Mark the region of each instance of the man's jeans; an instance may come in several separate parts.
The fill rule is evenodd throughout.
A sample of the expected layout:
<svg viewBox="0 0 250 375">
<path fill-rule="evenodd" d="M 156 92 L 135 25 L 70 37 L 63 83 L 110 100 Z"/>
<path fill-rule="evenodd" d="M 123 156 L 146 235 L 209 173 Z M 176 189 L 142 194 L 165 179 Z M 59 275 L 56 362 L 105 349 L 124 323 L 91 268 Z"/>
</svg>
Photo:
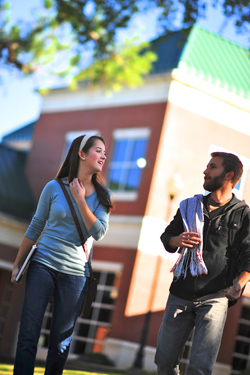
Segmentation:
<svg viewBox="0 0 250 375">
<path fill-rule="evenodd" d="M 14 370 L 14 375 L 32 375 L 34 370 L 38 339 L 39 339 L 42 322 L 47 305 L 52 295 L 54 296 L 53 313 L 53 317 L 51 325 L 48 354 L 46 364 L 45 375 L 58 375 L 62 374 L 68 354 L 73 330 L 76 320 L 80 313 L 82 304 L 85 296 L 88 283 L 88 278 L 80 276 L 75 276 L 61 273 L 38 262 L 31 262 L 27 275 L 25 294 L 22 312 Z"/>
<path fill-rule="evenodd" d="M 196 302 L 189 301 L 178 298 L 170 294 L 158 335 L 157 348 L 155 359 L 159 375 L 175 375 L 179 374 L 179 365 L 183 352 L 186 343 L 189 338 L 193 328 L 195 325 L 195 330 L 192 344 L 190 361 L 187 370 L 187 374 L 191 375 L 208 375 L 212 373 L 212 369 L 217 357 L 218 352 L 220 345 L 225 322 L 227 314 L 228 302 L 226 297 L 217 298 Z"/>
</svg>

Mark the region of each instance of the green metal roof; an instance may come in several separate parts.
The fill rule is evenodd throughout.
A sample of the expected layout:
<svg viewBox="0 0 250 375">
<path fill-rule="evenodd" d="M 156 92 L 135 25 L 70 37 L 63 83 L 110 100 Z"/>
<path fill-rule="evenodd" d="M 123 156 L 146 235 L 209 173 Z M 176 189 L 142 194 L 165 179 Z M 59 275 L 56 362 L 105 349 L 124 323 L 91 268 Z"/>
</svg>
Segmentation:
<svg viewBox="0 0 250 375">
<path fill-rule="evenodd" d="M 249 50 L 218 35 L 204 29 L 195 24 L 190 33 L 178 65 L 178 70 L 186 69 L 187 73 L 219 87 L 246 99 L 250 99 L 250 52 Z"/>
</svg>

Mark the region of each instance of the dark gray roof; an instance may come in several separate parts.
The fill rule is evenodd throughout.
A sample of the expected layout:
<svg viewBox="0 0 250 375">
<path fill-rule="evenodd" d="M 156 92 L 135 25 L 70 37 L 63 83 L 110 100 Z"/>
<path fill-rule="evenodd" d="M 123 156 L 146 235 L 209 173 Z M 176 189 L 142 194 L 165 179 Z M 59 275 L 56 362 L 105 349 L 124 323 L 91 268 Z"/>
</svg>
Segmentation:
<svg viewBox="0 0 250 375">
<path fill-rule="evenodd" d="M 184 47 L 185 47 L 190 29 L 179 31 L 170 33 L 164 36 L 162 36 L 152 41 L 150 45 L 150 49 L 157 54 L 158 58 L 153 64 L 153 68 L 150 73 L 151 74 L 161 73 L 165 72 L 169 72 L 178 66 L 179 60 Z"/>
<path fill-rule="evenodd" d="M 13 148 L 25 151 L 29 151 L 32 145 L 33 134 L 36 123 L 37 122 L 33 122 L 20 128 L 2 137 L 2 143 L 8 145 Z"/>
<path fill-rule="evenodd" d="M 0 143 L 0 211 L 20 218 L 29 220 L 34 212 L 35 205 L 32 192 L 25 174 L 25 166 L 27 154 L 26 152 L 16 150 L 11 148 L 6 145 Z"/>
</svg>

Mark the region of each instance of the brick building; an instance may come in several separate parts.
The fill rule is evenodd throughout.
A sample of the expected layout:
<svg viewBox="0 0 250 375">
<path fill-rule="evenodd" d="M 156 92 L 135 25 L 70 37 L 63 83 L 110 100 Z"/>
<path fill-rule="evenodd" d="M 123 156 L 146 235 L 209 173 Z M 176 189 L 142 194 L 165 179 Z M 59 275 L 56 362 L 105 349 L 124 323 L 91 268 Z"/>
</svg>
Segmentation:
<svg viewBox="0 0 250 375">
<path fill-rule="evenodd" d="M 155 370 L 153 362 L 157 335 L 164 309 L 172 276 L 170 269 L 177 256 L 165 252 L 159 238 L 165 227 L 175 212 L 181 199 L 202 192 L 203 172 L 212 150 L 225 150 L 238 154 L 244 163 L 244 174 L 234 193 L 250 203 L 250 144 L 250 67 L 248 50 L 195 25 L 187 38 L 177 31 L 169 37 L 153 40 L 152 48 L 158 53 L 158 58 L 150 75 L 146 77 L 143 85 L 133 89 L 126 88 L 108 98 L 102 90 L 90 90 L 83 84 L 78 91 L 71 92 L 65 88 L 53 90 L 44 98 L 42 112 L 38 122 L 29 127 L 29 145 L 17 150 L 13 140 L 19 134 L 11 134 L 4 139 L 0 149 L 2 166 L 0 176 L 10 169 L 2 159 L 3 148 L 15 154 L 18 160 L 23 157 L 26 161 L 19 167 L 22 177 L 18 178 L 16 174 L 17 166 L 12 162 L 13 169 L 10 177 L 15 190 L 13 194 L 20 201 L 14 208 L 25 201 L 24 195 L 28 190 L 27 215 L 23 217 L 15 211 L 8 212 L 8 205 L 1 206 L 0 227 L 1 234 L 0 245 L 1 272 L 0 349 L 2 357 L 13 357 L 18 324 L 23 287 L 12 286 L 9 282 L 11 266 L 31 214 L 30 203 L 33 209 L 46 182 L 54 178 L 71 140 L 77 135 L 95 131 L 101 133 L 105 139 L 108 158 L 104 172 L 115 201 L 115 209 L 111 214 L 109 232 L 103 240 L 94 244 L 94 254 L 93 267 L 99 279 L 99 289 L 90 319 L 78 319 L 71 346 L 71 355 L 78 355 L 92 351 L 105 353 L 118 367 L 129 368 L 140 355 L 139 348 L 143 348 L 143 368 Z M 244 296 L 236 306 L 230 309 L 221 347 L 214 374 L 235 374 L 246 367 L 250 358 L 250 341 L 248 334 L 250 327 L 250 291 L 247 287 Z M 52 306 L 48 306 L 39 342 L 38 358 L 45 358 Z M 190 342 L 185 351 L 182 369 L 184 373 L 189 356 Z M 1 199 L 10 201 L 10 197 L 4 198 L 4 185 L 1 178 L 0 187 Z"/>
</svg>

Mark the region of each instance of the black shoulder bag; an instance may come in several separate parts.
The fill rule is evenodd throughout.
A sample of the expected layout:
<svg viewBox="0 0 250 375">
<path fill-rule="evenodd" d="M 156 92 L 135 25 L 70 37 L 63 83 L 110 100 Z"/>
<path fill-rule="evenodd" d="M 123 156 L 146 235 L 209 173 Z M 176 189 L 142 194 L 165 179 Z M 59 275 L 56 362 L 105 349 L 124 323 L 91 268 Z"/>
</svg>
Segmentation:
<svg viewBox="0 0 250 375">
<path fill-rule="evenodd" d="M 92 268 L 91 264 L 89 260 L 89 255 L 87 251 L 85 249 L 84 245 L 86 242 L 77 216 L 72 202 L 66 188 L 64 184 L 61 180 L 57 180 L 59 183 L 66 198 L 72 214 L 77 229 L 80 237 L 82 246 L 85 253 L 88 264 L 90 275 L 88 287 L 86 295 L 82 306 L 81 315 L 84 317 L 88 317 L 90 313 L 92 304 L 96 296 L 98 282 L 96 278 L 94 277 Z"/>
</svg>

